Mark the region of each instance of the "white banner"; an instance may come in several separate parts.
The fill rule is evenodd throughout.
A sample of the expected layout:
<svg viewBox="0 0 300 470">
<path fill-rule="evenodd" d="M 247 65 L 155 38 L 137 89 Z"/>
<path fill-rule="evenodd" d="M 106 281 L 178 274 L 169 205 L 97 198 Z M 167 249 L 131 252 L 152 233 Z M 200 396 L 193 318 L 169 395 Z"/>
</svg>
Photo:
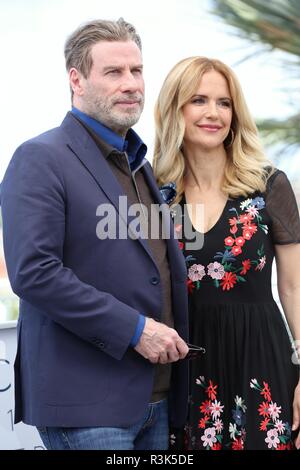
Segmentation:
<svg viewBox="0 0 300 470">
<path fill-rule="evenodd" d="M 14 424 L 14 378 L 13 367 L 16 351 L 16 322 L 8 322 L 0 325 L 0 450 L 43 450 L 44 448 L 37 431 L 35 427 L 26 425 L 22 423 Z"/>
</svg>

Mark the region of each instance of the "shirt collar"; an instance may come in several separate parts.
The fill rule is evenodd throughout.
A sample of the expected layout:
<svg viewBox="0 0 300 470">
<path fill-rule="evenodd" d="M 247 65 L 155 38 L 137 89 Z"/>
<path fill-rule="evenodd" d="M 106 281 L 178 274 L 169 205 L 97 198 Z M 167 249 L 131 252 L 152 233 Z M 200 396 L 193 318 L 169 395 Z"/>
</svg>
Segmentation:
<svg viewBox="0 0 300 470">
<path fill-rule="evenodd" d="M 100 122 L 91 117 L 74 107 L 72 107 L 72 113 L 90 128 L 103 140 L 114 148 L 121 152 L 127 152 L 131 170 L 134 170 L 139 167 L 147 152 L 147 147 L 133 129 L 129 129 L 125 139 L 120 136 Z"/>
</svg>

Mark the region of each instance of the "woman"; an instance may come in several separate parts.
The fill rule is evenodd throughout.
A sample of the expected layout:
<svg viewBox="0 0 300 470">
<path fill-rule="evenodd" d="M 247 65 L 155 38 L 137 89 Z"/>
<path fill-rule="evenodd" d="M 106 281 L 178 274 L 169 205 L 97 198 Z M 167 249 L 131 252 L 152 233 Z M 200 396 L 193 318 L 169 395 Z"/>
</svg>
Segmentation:
<svg viewBox="0 0 300 470">
<path fill-rule="evenodd" d="M 300 282 L 295 268 L 300 262 L 300 223 L 295 197 L 285 173 L 273 168 L 266 158 L 260 145 L 255 124 L 251 117 L 236 77 L 230 68 L 221 62 L 201 57 L 192 57 L 181 61 L 171 70 L 162 87 L 156 106 L 156 136 L 154 168 L 159 185 L 176 184 L 177 192 L 174 203 L 179 203 L 175 212 L 187 205 L 188 209 L 182 217 L 182 223 L 174 227 L 183 234 L 180 243 L 187 263 L 190 319 L 190 342 L 205 347 L 206 353 L 202 358 L 191 361 L 189 418 L 186 426 L 185 443 L 188 449 L 275 449 L 279 450 L 299 448 L 300 398 L 299 365 L 282 316 L 273 298 L 271 288 L 271 271 L 274 254 L 276 259 L 279 297 L 294 340 L 300 339 Z M 204 237 L 203 249 L 194 249 L 193 244 L 187 245 L 184 226 L 191 223 L 196 234 Z M 202 217 L 196 217 L 199 205 L 204 208 Z"/>
</svg>

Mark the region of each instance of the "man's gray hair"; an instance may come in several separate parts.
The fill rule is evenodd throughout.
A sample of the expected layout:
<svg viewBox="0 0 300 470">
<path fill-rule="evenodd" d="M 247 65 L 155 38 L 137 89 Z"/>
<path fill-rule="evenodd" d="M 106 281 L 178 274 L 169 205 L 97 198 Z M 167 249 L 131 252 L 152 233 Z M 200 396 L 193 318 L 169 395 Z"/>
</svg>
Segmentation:
<svg viewBox="0 0 300 470">
<path fill-rule="evenodd" d="M 142 48 L 140 36 L 138 35 L 134 26 L 127 22 L 121 17 L 118 21 L 98 20 L 90 21 L 82 25 L 71 34 L 66 41 L 64 51 L 67 71 L 74 67 L 86 78 L 88 77 L 93 64 L 91 54 L 90 52 L 93 45 L 101 41 L 134 41 L 141 51 Z"/>
</svg>

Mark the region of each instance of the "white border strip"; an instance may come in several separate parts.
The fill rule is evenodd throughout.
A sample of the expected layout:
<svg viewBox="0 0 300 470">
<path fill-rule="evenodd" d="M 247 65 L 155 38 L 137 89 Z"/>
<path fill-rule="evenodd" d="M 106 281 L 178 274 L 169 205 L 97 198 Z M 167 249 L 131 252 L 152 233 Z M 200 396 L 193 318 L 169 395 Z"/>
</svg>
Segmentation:
<svg viewBox="0 0 300 470">
<path fill-rule="evenodd" d="M 0 330 L 2 329 L 6 329 L 15 328 L 17 325 L 17 321 L 15 320 L 11 321 L 3 322 L 0 322 Z"/>
</svg>

